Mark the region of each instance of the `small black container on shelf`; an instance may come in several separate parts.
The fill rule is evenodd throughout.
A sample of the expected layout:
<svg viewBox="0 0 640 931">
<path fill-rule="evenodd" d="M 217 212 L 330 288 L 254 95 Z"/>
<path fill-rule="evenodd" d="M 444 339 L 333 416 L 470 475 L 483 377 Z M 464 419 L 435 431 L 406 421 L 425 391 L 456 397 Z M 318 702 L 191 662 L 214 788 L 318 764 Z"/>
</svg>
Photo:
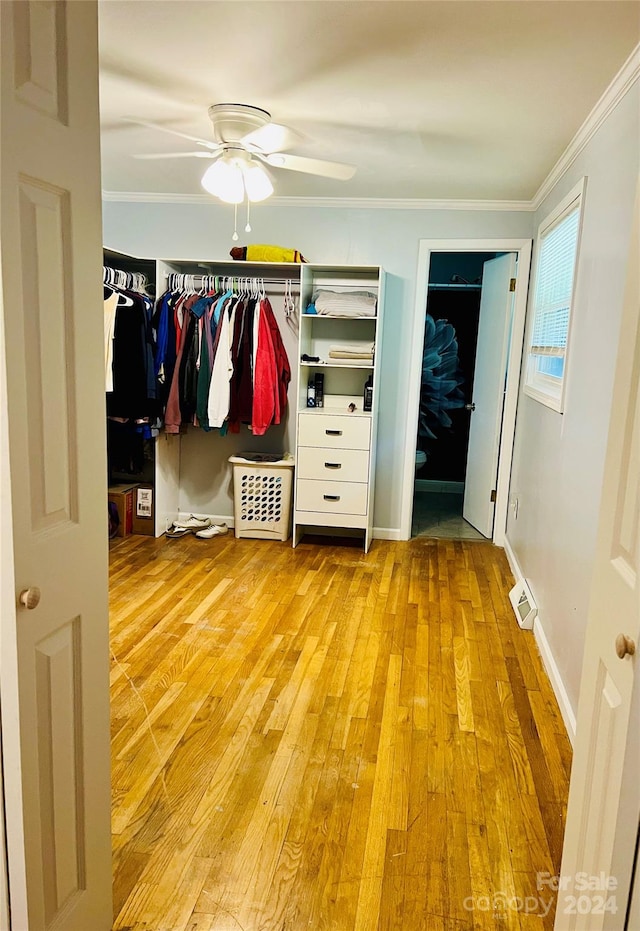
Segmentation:
<svg viewBox="0 0 640 931">
<path fill-rule="evenodd" d="M 364 386 L 363 405 L 363 411 L 370 412 L 372 411 L 373 377 L 370 374 Z"/>
<path fill-rule="evenodd" d="M 316 408 L 324 408 L 324 373 L 316 373 L 315 378 L 315 404 Z"/>
<path fill-rule="evenodd" d="M 316 394 L 315 383 L 313 379 L 309 379 L 308 383 L 307 392 L 307 408 L 314 408 L 316 405 Z"/>
</svg>

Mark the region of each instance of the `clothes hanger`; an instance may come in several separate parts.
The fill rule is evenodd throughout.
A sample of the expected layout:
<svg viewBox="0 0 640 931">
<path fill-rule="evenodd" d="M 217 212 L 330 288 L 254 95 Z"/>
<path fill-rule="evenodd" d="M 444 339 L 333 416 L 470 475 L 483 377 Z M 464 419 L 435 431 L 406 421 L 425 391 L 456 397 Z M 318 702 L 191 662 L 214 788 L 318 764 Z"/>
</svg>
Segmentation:
<svg viewBox="0 0 640 931">
<path fill-rule="evenodd" d="M 124 307 L 133 306 L 134 302 L 132 298 L 127 294 L 123 291 L 119 291 L 118 301 L 116 307 Z"/>
</svg>

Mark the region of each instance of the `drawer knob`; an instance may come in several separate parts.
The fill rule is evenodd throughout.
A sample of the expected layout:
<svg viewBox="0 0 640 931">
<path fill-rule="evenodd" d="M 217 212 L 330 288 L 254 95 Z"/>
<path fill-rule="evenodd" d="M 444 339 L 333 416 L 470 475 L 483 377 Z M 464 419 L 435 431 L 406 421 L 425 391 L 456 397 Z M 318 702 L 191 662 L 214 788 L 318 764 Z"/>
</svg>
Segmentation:
<svg viewBox="0 0 640 931">
<path fill-rule="evenodd" d="M 341 463 L 329 462 L 324 462 L 325 468 L 334 469 L 340 469 L 341 467 Z"/>
<path fill-rule="evenodd" d="M 336 430 L 326 429 L 326 435 L 333 436 L 339 436 L 343 435 L 341 430 Z"/>
<path fill-rule="evenodd" d="M 339 501 L 341 496 L 337 495 L 332 495 L 324 494 L 324 500 L 331 501 Z"/>
</svg>

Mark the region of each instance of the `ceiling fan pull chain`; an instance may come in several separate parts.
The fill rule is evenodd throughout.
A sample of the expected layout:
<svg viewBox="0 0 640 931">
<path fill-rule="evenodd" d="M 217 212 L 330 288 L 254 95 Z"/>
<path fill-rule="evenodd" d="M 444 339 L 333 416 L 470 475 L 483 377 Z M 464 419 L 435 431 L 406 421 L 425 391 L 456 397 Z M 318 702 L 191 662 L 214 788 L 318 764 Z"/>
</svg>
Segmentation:
<svg viewBox="0 0 640 931">
<path fill-rule="evenodd" d="M 245 228 L 245 232 L 251 232 L 252 228 L 250 224 L 250 201 L 248 197 L 247 200 L 247 222 Z"/>
<path fill-rule="evenodd" d="M 237 224 L 237 204 L 235 204 L 234 207 L 234 230 L 232 238 L 233 241 L 238 241 Z"/>
</svg>

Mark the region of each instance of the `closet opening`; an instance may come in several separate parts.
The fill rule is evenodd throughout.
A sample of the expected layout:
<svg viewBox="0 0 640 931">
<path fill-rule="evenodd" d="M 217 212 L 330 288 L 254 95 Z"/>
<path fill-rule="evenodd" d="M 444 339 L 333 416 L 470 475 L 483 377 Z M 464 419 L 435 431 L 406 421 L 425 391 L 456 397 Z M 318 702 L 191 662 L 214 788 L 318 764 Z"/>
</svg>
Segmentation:
<svg viewBox="0 0 640 931">
<path fill-rule="evenodd" d="M 241 267 L 231 261 L 169 260 L 143 259 L 105 248 L 103 255 L 105 314 L 105 375 L 107 383 L 107 428 L 110 536 L 126 536 L 130 533 L 160 537 L 178 521 L 199 520 L 198 530 L 211 526 L 235 529 L 233 458 L 248 453 L 278 459 L 295 450 L 295 407 L 282 398 L 298 396 L 297 354 L 300 268 L 288 263 L 255 263 Z M 280 536 L 282 529 L 266 516 L 276 514 L 271 495 L 260 499 L 260 519 L 269 522 L 269 530 L 257 525 L 259 509 L 252 495 L 247 508 L 257 527 L 243 528 L 245 535 Z M 269 326 L 269 338 L 259 359 L 262 369 L 260 405 L 253 405 L 252 369 Z M 228 377 L 228 360 L 233 359 L 233 375 Z M 113 316 L 107 310 L 113 302 Z"/>
<path fill-rule="evenodd" d="M 496 258 L 496 253 L 434 253 L 431 258 L 426 302 L 415 462 L 415 478 L 413 500 L 412 535 L 481 540 L 487 537 L 463 516 L 465 483 L 473 402 L 473 392 L 484 269 L 485 263 Z"/>
<path fill-rule="evenodd" d="M 417 282 L 414 327 L 414 354 L 410 376 L 409 412 L 403 496 L 403 532 L 406 539 L 418 536 L 452 539 L 491 540 L 502 545 L 506 523 L 509 481 L 530 259 L 530 242 L 501 240 L 458 241 L 421 241 Z"/>
</svg>

